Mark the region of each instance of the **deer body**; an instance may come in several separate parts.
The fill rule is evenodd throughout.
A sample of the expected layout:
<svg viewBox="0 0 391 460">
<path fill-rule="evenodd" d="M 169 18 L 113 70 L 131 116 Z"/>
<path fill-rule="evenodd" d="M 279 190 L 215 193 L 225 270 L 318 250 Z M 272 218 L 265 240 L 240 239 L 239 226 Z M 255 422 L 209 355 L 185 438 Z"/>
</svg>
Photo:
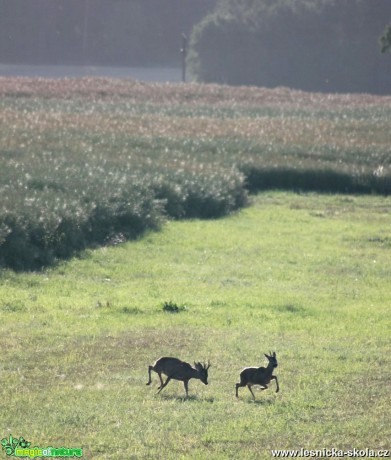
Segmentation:
<svg viewBox="0 0 391 460">
<path fill-rule="evenodd" d="M 153 365 L 148 367 L 148 371 L 149 379 L 146 385 L 150 385 L 152 383 L 151 376 L 151 371 L 155 372 L 159 375 L 160 383 L 158 394 L 168 384 L 171 379 L 183 381 L 186 394 L 188 397 L 188 383 L 191 378 L 200 379 L 206 386 L 208 383 L 208 370 L 211 364 L 194 363 L 195 369 L 188 363 L 172 357 L 161 357 Z M 162 375 L 163 373 L 167 378 L 165 382 L 163 382 Z"/>
<path fill-rule="evenodd" d="M 236 397 L 238 397 L 238 388 L 247 386 L 253 397 L 255 400 L 255 396 L 251 388 L 253 385 L 257 385 L 261 386 L 261 390 L 266 390 L 271 380 L 276 380 L 276 392 L 280 391 L 277 377 L 272 374 L 277 365 L 276 353 L 274 351 L 273 354 L 267 355 L 264 356 L 268 359 L 268 366 L 256 368 L 257 367 L 250 367 L 244 368 L 240 374 L 240 382 L 236 384 Z"/>
</svg>

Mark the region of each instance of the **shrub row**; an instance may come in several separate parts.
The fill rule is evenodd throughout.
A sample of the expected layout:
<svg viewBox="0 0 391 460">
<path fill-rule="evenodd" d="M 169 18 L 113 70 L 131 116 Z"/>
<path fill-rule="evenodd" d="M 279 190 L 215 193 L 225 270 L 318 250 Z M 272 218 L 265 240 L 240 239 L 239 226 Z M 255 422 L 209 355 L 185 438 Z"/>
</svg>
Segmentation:
<svg viewBox="0 0 391 460">
<path fill-rule="evenodd" d="M 146 231 L 158 229 L 165 218 L 215 218 L 224 216 L 246 205 L 248 201 L 248 193 L 274 188 L 307 191 L 350 193 L 391 193 L 391 179 L 374 174 L 352 174 L 331 169 L 304 170 L 292 167 L 262 167 L 262 164 L 244 163 L 230 169 L 211 165 L 194 164 L 186 170 L 170 170 L 147 174 L 141 171 L 119 175 L 116 171 L 104 170 L 95 170 L 88 173 L 75 169 L 71 177 L 56 182 L 53 177 L 29 179 L 21 183 L 10 192 L 10 187 L 4 186 L 0 190 L 0 267 L 9 267 L 16 270 L 35 269 L 52 264 L 59 259 L 66 258 L 87 247 L 136 238 Z"/>
<path fill-rule="evenodd" d="M 68 258 L 84 248 L 138 237 L 147 230 L 158 229 L 165 218 L 219 218 L 247 205 L 248 194 L 267 189 L 285 189 L 307 191 L 350 193 L 391 193 L 391 178 L 379 172 L 350 172 L 326 166 L 310 169 L 269 164 L 260 157 L 250 162 L 245 156 L 234 166 L 228 166 L 231 156 L 220 155 L 221 163 L 194 161 L 187 160 L 183 168 L 171 167 L 161 161 L 146 169 L 133 170 L 108 162 L 103 166 L 98 162 L 89 164 L 55 159 L 33 162 L 29 173 L 23 174 L 24 168 L 23 164 L 11 167 L 12 162 L 3 162 L 0 194 L 0 267 L 9 267 L 16 270 L 35 269 L 52 264 L 59 259 Z M 17 181 L 10 182 L 17 176 Z"/>
<path fill-rule="evenodd" d="M 252 193 L 270 189 L 292 190 L 306 192 L 312 191 L 324 193 L 373 193 L 387 195 L 391 194 L 391 177 L 377 175 L 373 172 L 363 172 L 354 174 L 334 169 L 332 167 L 321 169 L 300 169 L 293 167 L 285 167 L 283 166 L 271 168 L 265 167 L 261 165 L 257 166 L 253 164 L 245 164 L 240 167 L 246 178 L 248 190 Z"/>
<path fill-rule="evenodd" d="M 170 175 L 156 174 L 146 174 L 141 171 L 121 175 L 110 169 L 85 172 L 76 170 L 57 182 L 52 177 L 23 181 L 11 191 L 10 186 L 3 186 L 0 190 L 0 267 L 9 267 L 15 270 L 35 269 L 52 264 L 57 260 L 69 257 L 87 247 L 136 238 L 146 231 L 158 229 L 165 218 L 177 218 L 196 217 L 205 218 L 220 217 L 246 204 L 247 197 L 243 175 L 237 171 L 220 168 L 213 173 L 177 172 Z"/>
</svg>

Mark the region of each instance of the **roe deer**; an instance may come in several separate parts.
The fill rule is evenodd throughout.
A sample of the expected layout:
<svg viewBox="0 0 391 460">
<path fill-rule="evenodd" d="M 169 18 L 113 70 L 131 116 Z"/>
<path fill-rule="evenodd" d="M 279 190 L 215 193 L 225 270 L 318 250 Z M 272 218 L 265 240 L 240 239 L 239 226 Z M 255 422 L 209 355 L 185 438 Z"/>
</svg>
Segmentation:
<svg viewBox="0 0 391 460">
<path fill-rule="evenodd" d="M 208 370 L 211 364 L 194 363 L 195 369 L 188 363 L 172 357 L 161 357 L 155 362 L 153 366 L 150 365 L 148 369 L 149 379 L 146 385 L 150 385 L 152 381 L 151 378 L 151 370 L 155 371 L 159 376 L 161 384 L 158 388 L 159 389 L 158 394 L 168 384 L 171 379 L 183 381 L 187 397 L 188 395 L 188 383 L 191 378 L 200 379 L 206 386 L 208 383 Z M 167 379 L 164 383 L 161 374 L 167 375 Z"/>
<path fill-rule="evenodd" d="M 251 387 L 254 385 L 260 385 L 262 390 L 267 389 L 269 384 L 271 380 L 275 380 L 277 388 L 276 387 L 276 392 L 280 391 L 279 390 L 278 380 L 276 376 L 272 375 L 274 369 L 278 366 L 275 352 L 271 353 L 270 351 L 270 355 L 265 354 L 265 356 L 268 360 L 268 367 L 258 367 L 260 368 L 252 367 L 244 368 L 240 374 L 240 383 L 236 383 L 236 397 L 238 397 L 238 388 L 241 387 L 247 386 L 253 397 L 255 400 L 255 396 L 253 392 Z"/>
</svg>

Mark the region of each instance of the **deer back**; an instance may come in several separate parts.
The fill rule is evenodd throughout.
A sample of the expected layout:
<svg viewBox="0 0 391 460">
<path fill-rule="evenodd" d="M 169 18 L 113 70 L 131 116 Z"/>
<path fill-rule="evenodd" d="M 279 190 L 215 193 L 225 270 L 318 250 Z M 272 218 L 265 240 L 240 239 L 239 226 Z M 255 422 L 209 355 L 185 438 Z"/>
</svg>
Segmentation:
<svg viewBox="0 0 391 460">
<path fill-rule="evenodd" d="M 156 372 L 162 373 L 174 379 L 183 381 L 188 380 L 192 378 L 200 379 L 204 384 L 207 384 L 209 364 L 208 365 L 199 363 L 195 363 L 195 369 L 189 363 L 179 360 L 181 359 L 170 357 L 163 357 L 158 359 L 155 363 L 153 367 Z"/>
<path fill-rule="evenodd" d="M 190 364 L 181 360 L 177 358 L 169 357 L 162 357 L 157 360 L 153 366 L 156 372 L 162 373 L 173 378 L 177 380 L 184 380 L 192 378 L 198 374 L 197 370 L 193 368 Z"/>
</svg>

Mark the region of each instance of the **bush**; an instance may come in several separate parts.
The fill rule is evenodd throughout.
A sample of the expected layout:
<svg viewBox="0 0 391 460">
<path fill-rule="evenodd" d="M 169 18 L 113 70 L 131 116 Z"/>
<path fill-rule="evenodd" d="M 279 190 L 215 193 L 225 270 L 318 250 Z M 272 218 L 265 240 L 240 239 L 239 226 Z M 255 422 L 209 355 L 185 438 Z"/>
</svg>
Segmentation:
<svg viewBox="0 0 391 460">
<path fill-rule="evenodd" d="M 162 220 L 161 204 L 157 201 L 151 188 L 139 182 L 124 186 L 122 190 L 118 190 L 118 184 L 113 181 L 110 193 L 107 189 L 98 192 L 98 175 L 90 179 L 90 189 L 87 182 L 79 183 L 77 188 L 65 193 L 65 184 L 61 189 L 60 194 L 55 195 L 46 188 L 35 190 L 34 194 L 27 199 L 23 191 L 19 189 L 18 201 L 7 195 L 3 202 L 3 208 L 0 214 L 0 266 L 6 266 L 16 270 L 35 269 L 53 263 L 59 259 L 66 258 L 85 248 L 94 244 L 103 244 L 119 232 L 127 238 L 135 238 L 148 229 L 158 229 Z"/>
<path fill-rule="evenodd" d="M 186 307 L 182 305 L 180 306 L 179 306 L 175 303 L 171 301 L 167 302 L 164 302 L 163 305 L 162 309 L 164 312 L 173 313 L 178 313 L 186 310 Z"/>
<path fill-rule="evenodd" d="M 302 169 L 291 167 L 265 167 L 246 164 L 241 166 L 241 168 L 247 179 L 247 185 L 250 192 L 255 193 L 263 190 L 274 189 L 302 191 L 314 191 L 324 193 L 375 193 L 387 195 L 391 193 L 391 177 L 378 177 L 372 173 L 364 173 L 353 175 L 350 173 L 330 168 L 320 169 Z"/>
<path fill-rule="evenodd" d="M 221 217 L 245 205 L 248 196 L 244 186 L 244 176 L 235 169 L 187 162 L 185 169 L 170 169 L 158 163 L 148 171 L 123 168 L 121 171 L 116 164 L 105 161 L 104 168 L 92 158 L 90 163 L 72 163 L 72 157 L 53 158 L 53 162 L 43 162 L 39 155 L 37 161 L 32 163 L 31 173 L 25 176 L 18 171 L 20 182 L 12 195 L 7 186 L 2 189 L 2 207 L 0 211 L 0 265 L 18 270 L 35 269 L 54 263 L 58 259 L 68 258 L 84 248 L 118 239 L 116 235 L 121 235 L 121 240 L 136 238 L 149 229 L 158 229 L 165 217 L 176 218 L 196 217 L 205 218 Z M 14 174 L 12 161 L 4 165 L 10 177 Z M 16 169 L 24 168 L 21 163 Z"/>
</svg>

